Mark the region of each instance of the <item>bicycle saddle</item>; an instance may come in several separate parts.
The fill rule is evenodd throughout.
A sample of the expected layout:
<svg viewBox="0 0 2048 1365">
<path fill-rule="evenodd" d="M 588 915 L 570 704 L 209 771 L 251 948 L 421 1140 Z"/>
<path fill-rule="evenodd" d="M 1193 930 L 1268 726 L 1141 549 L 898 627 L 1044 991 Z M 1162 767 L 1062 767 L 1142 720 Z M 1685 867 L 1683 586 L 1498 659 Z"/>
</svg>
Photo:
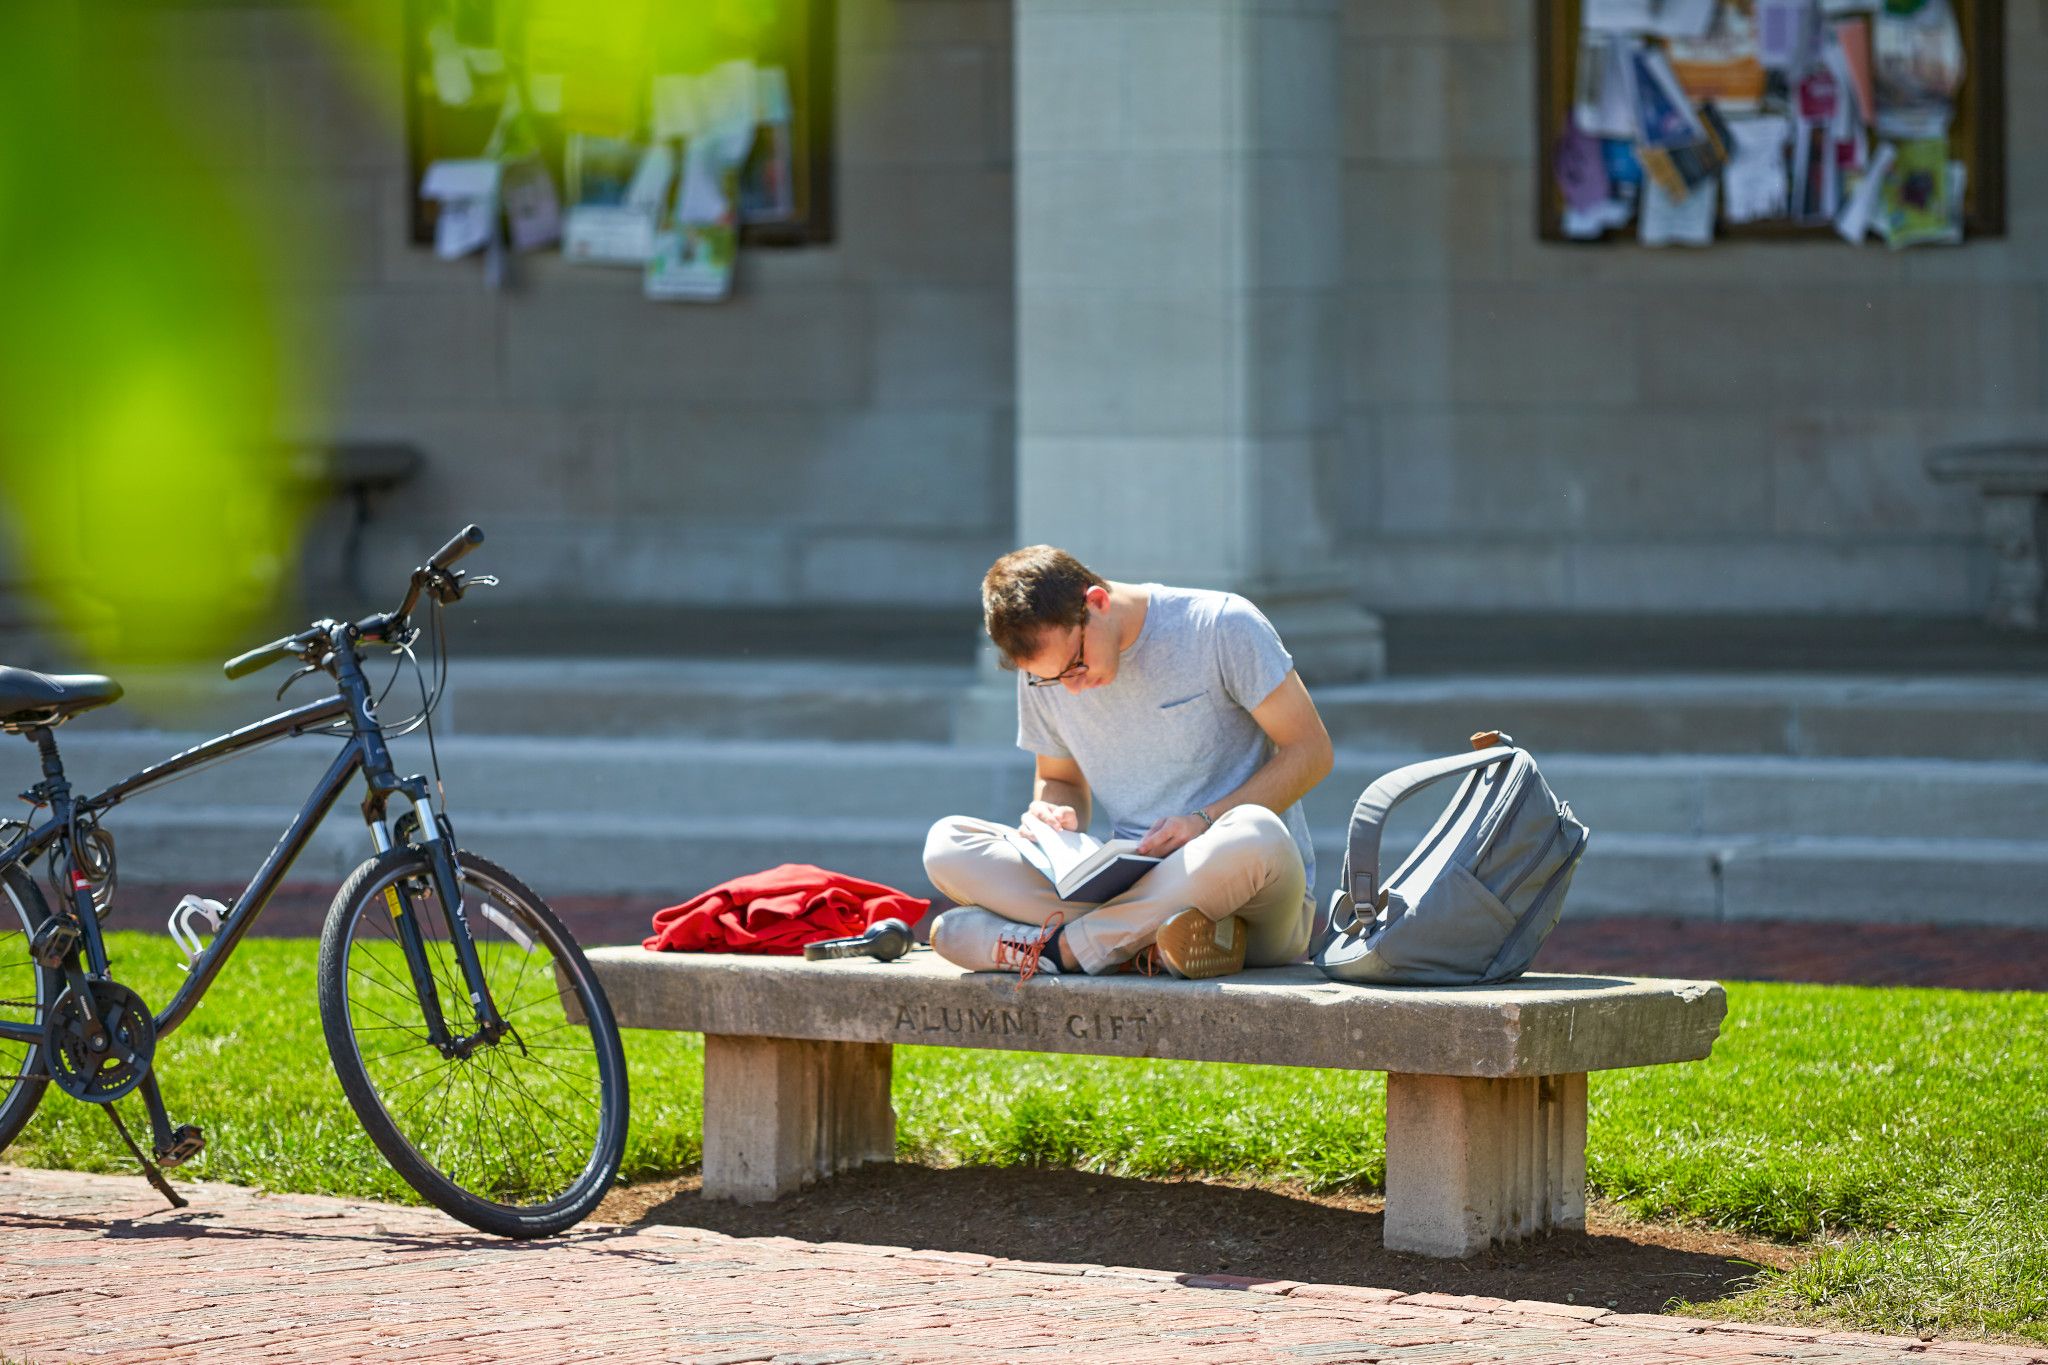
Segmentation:
<svg viewBox="0 0 2048 1365">
<path fill-rule="evenodd" d="M 95 675 L 49 675 L 31 670 L 0 666 L 0 723 L 10 723 L 48 717 L 62 718 L 117 701 L 123 694 L 123 688 L 111 678 Z"/>
</svg>

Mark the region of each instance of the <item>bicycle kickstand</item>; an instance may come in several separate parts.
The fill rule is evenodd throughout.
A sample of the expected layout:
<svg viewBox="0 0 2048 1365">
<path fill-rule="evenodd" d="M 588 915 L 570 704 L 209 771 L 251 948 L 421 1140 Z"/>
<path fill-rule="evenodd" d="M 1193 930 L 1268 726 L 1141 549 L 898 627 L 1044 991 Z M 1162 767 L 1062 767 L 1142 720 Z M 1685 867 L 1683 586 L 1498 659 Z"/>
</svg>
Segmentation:
<svg viewBox="0 0 2048 1365">
<path fill-rule="evenodd" d="M 155 1074 L 144 1076 L 139 1087 L 150 1115 L 153 1136 L 154 1160 L 143 1152 L 131 1135 L 111 1102 L 104 1106 L 119 1135 L 137 1159 L 146 1178 L 176 1208 L 185 1208 L 189 1203 L 176 1192 L 162 1173 L 162 1168 L 176 1168 L 200 1153 L 205 1147 L 205 1137 L 198 1127 L 190 1124 L 172 1127 Z"/>
</svg>

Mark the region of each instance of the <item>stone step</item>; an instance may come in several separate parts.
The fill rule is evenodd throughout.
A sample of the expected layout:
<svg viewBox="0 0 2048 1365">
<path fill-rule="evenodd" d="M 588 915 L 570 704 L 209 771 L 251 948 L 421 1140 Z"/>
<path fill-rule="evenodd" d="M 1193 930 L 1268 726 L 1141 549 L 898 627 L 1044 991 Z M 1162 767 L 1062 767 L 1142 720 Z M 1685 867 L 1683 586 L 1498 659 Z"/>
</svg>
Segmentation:
<svg viewBox="0 0 2048 1365">
<path fill-rule="evenodd" d="M 1424 754 L 1453 751 L 1477 728 L 1504 728 L 1539 753 L 1698 754 L 1832 758 L 1915 757 L 2004 762 L 2048 762 L 2048 680 L 2008 676 L 1896 678 L 1737 675 L 1651 678 L 1533 677 L 1435 678 L 1316 689 L 1317 704 L 1338 746 L 1362 751 Z M 1002 691 L 975 690 L 970 668 L 941 664 L 826 663 L 808 660 L 457 660 L 437 723 L 444 734 L 573 735 L 940 743 L 962 736 L 999 743 L 1013 733 L 1013 704 Z M 242 724 L 274 710 L 263 681 L 227 684 L 217 676 L 185 672 L 124 676 L 130 699 L 82 724 L 96 731 L 130 725 L 190 731 Z M 385 707 L 395 717 L 408 711 L 415 684 L 404 678 Z M 310 679 L 290 696 L 315 697 Z"/>
<path fill-rule="evenodd" d="M 1446 679 L 1318 689 L 1315 700 L 1337 744 L 1361 750 L 1454 750 L 1475 729 L 1503 729 L 1541 756 L 1549 753 L 1766 755 L 1827 758 L 1918 757 L 2014 762 L 2048 762 L 2048 682 L 2022 678 L 1841 679 L 1781 677 L 1615 679 L 1562 678 Z"/>
<path fill-rule="evenodd" d="M 1572 913 L 1871 922 L 1945 922 L 2048 927 L 2048 844 L 2036 841 L 1733 836 L 1716 838 L 1597 831 L 1571 894 Z M 811 862 L 931 896 L 920 867 L 924 822 L 902 818 L 803 820 L 775 817 L 677 818 L 639 815 L 457 813 L 461 843 L 502 863 L 547 895 L 643 895 L 660 902 L 684 899 L 726 878 L 785 862 Z M 117 828 L 122 876 L 133 884 L 215 886 L 243 881 L 271 848 L 286 822 L 275 810 L 184 803 L 147 812 L 133 807 Z M 293 881 L 337 883 L 371 848 L 347 809 L 338 809 L 293 871 Z M 1331 828 L 1317 832 L 1319 903 L 1340 880 L 1344 831 Z M 146 926 L 171 907 L 168 895 L 160 907 L 121 905 Z M 1390 837 L 1384 867 L 1394 866 L 1407 840 Z"/>
<path fill-rule="evenodd" d="M 769 660 L 600 660 L 454 659 L 436 722 L 439 734 L 626 736 L 945 742 L 952 737 L 954 703 L 972 682 L 972 669 L 959 665 Z M 213 671 L 170 670 L 122 675 L 127 694 L 120 706 L 94 716 L 94 728 L 125 725 L 216 733 L 320 696 L 316 678 L 302 681 L 278 704 L 271 692 L 284 675 L 280 669 L 235 684 Z M 409 715 L 419 706 L 419 686 L 409 673 L 397 680 L 379 711 L 391 721 Z M 377 663 L 369 671 L 380 688 L 389 674 L 389 664 Z"/>
<path fill-rule="evenodd" d="M 1012 749 L 924 744 L 877 744 L 455 735 L 437 744 L 453 813 L 621 815 L 689 821 L 731 817 L 819 821 L 897 818 L 923 823 L 954 812 L 1004 818 L 1020 810 L 1029 795 L 1029 759 Z M 1698 836 L 1839 837 L 2022 841 L 2048 839 L 2048 765 L 1913 759 L 1803 759 L 1731 756 L 1642 756 L 1558 753 L 1539 757 L 1549 783 L 1596 832 Z M 167 802 L 270 807 L 282 823 L 322 773 L 337 741 L 306 737 L 248 753 L 136 798 L 108 822 L 117 831 L 132 813 Z M 197 736 L 80 729 L 65 731 L 63 752 L 74 783 L 93 791 L 197 741 Z M 1347 751 L 1307 803 L 1312 827 L 1342 829 L 1360 792 L 1378 776 L 1420 755 Z M 1396 812 L 1396 826 L 1425 823 L 1449 796 L 1449 786 L 1417 797 Z M 24 787 L 34 777 L 33 753 L 0 747 L 0 772 Z M 429 771 L 429 754 L 421 736 L 393 745 L 401 771 Z"/>
</svg>

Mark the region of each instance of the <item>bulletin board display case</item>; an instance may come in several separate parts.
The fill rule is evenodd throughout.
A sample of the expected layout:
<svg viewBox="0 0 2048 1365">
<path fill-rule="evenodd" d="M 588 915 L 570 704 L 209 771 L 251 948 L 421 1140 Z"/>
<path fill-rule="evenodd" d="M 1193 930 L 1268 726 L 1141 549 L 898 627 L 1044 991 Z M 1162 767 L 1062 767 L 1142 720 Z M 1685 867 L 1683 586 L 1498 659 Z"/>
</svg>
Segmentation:
<svg viewBox="0 0 2048 1365">
<path fill-rule="evenodd" d="M 744 246 L 792 247 L 830 243 L 834 235 L 835 0 L 749 0 L 747 4 L 702 6 L 691 0 L 649 0 L 646 41 L 627 44 L 612 85 L 620 126 L 607 132 L 643 144 L 661 132 L 649 79 L 669 70 L 686 75 L 739 52 L 786 86 L 789 202 L 779 221 L 749 221 L 739 231 Z M 537 91 L 522 100 L 527 131 L 558 186 L 565 183 L 565 153 L 575 115 L 549 98 L 564 85 L 559 74 L 538 71 L 552 62 L 532 34 L 538 10 L 553 8 L 568 18 L 603 10 L 562 0 L 405 0 L 405 111 L 412 187 L 411 238 L 417 245 L 433 243 L 439 205 L 418 192 L 427 168 L 438 161 L 482 156 L 504 117 L 507 84 L 542 77 Z M 603 62 L 605 53 L 588 48 L 566 54 L 562 61 Z M 706 31 L 706 16 L 726 15 L 727 31 Z"/>
<path fill-rule="evenodd" d="M 1963 240 L 2003 235 L 2006 217 L 2004 0 L 1947 0 L 1961 44 L 1963 76 L 1953 95 L 1947 130 L 1948 155 L 1962 172 L 1959 220 Z M 1566 186 L 1559 171 L 1561 143 L 1573 133 L 1586 65 L 1587 10 L 1601 0 L 1536 0 L 1536 143 L 1538 236 L 1543 240 L 1607 243 L 1635 240 L 1638 224 L 1620 221 L 1600 231 L 1581 221 L 1568 231 Z M 1725 197 L 1713 228 L 1714 239 L 1804 239 L 1844 244 L 1833 223 L 1794 213 L 1731 222 Z M 1824 23 L 1864 15 L 1873 23 L 1886 0 L 1870 0 L 1864 4 L 1811 0 Z M 1796 74 L 1788 91 L 1778 75 L 1760 108 L 1786 110 L 1796 120 L 1799 100 Z M 1718 0 L 1750 17 L 1773 0 Z M 1660 10 L 1660 0 L 1638 0 L 1648 14 Z M 1654 51 L 1665 46 L 1665 40 L 1654 36 L 1644 39 Z M 1797 173 L 1793 172 L 1793 196 L 1798 197 Z"/>
</svg>

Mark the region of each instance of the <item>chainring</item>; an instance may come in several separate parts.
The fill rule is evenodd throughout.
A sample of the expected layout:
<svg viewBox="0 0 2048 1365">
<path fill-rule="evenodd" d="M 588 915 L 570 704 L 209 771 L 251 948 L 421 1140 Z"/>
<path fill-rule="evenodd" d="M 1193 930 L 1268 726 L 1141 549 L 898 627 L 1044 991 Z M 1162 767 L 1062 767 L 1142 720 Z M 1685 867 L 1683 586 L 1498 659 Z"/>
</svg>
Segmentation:
<svg viewBox="0 0 2048 1365">
<path fill-rule="evenodd" d="M 132 1092 L 149 1072 L 156 1040 L 154 1017 L 137 993 L 114 981 L 91 982 L 92 1003 L 100 1025 L 90 1023 L 74 991 L 67 987 L 57 998 L 46 1017 L 44 1029 L 44 1053 L 52 1081 L 67 1095 L 91 1103 L 110 1103 Z"/>
</svg>

